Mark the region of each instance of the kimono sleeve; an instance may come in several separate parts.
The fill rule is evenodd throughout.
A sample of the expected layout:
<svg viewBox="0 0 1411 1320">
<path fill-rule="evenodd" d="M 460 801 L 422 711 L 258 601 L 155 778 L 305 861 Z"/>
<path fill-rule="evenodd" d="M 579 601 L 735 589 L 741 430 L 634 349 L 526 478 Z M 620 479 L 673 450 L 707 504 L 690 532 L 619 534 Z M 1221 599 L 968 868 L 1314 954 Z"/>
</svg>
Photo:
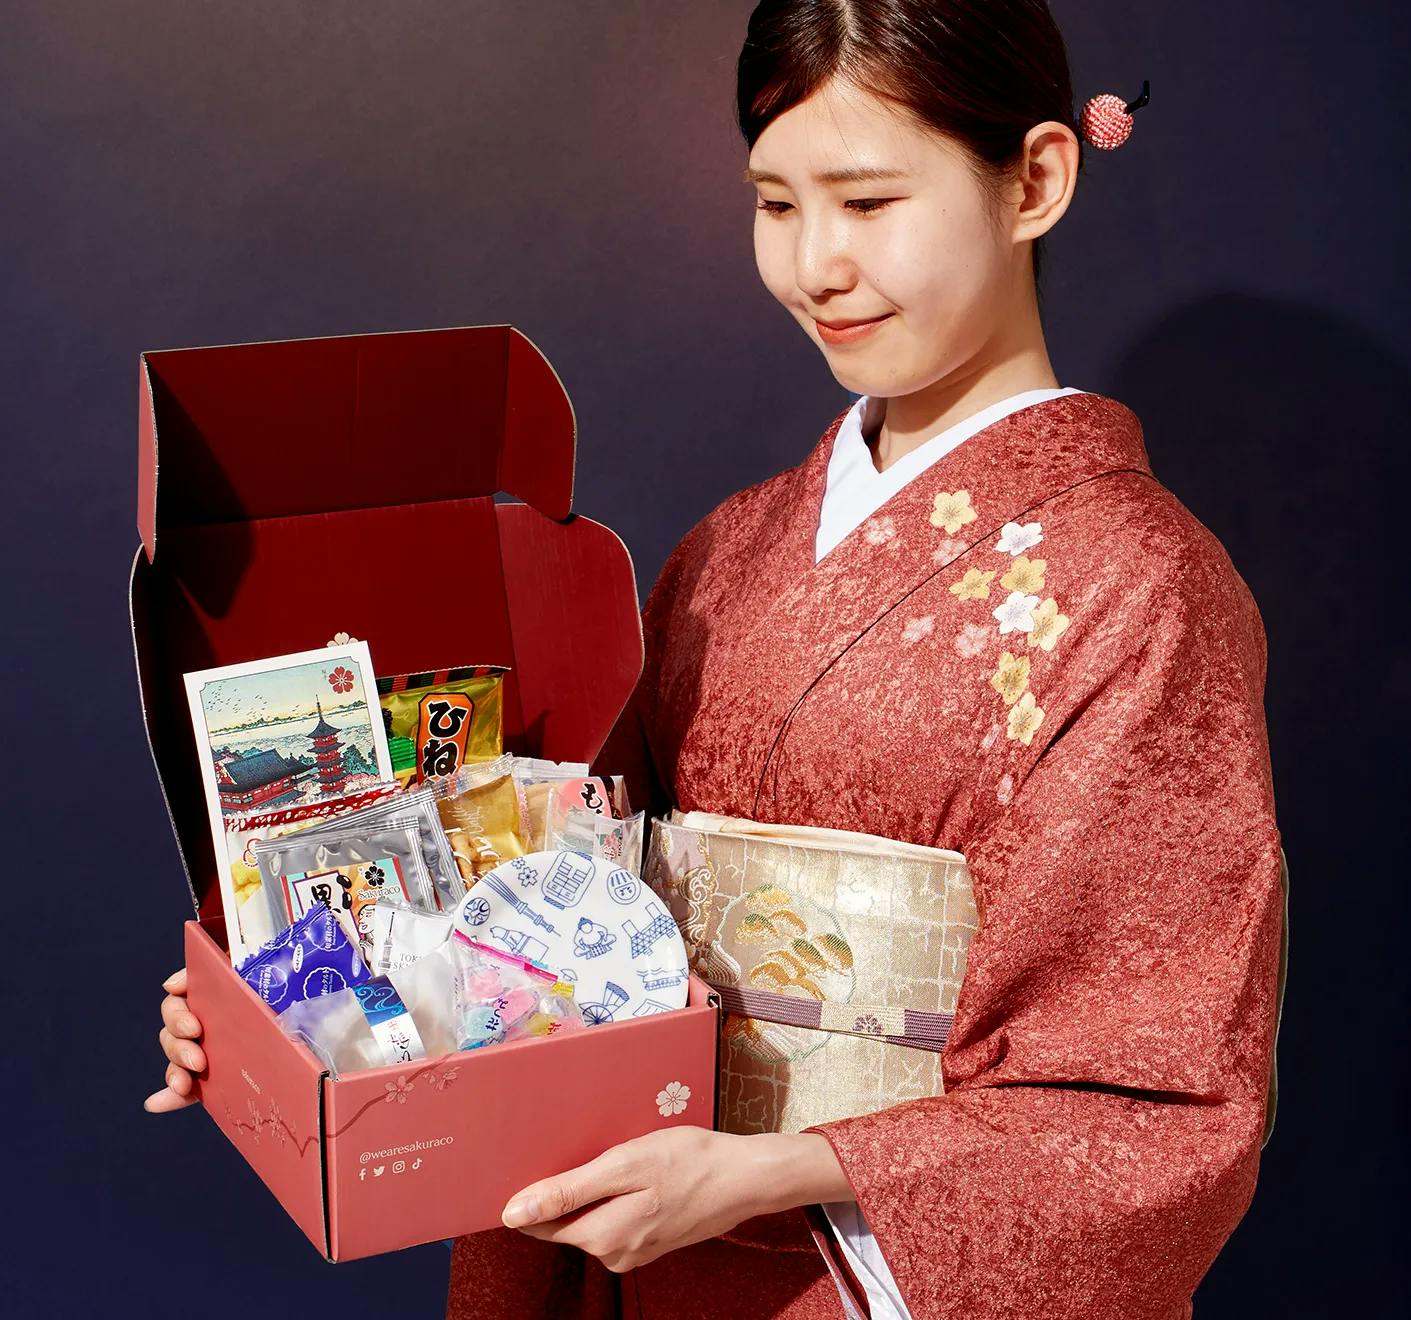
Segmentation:
<svg viewBox="0 0 1411 1320">
<path fill-rule="evenodd" d="M 1264 637 L 1252 599 L 1220 550 L 1201 544 L 1189 559 L 1127 586 L 1120 602 L 1094 619 L 1067 672 L 1053 668 L 1044 744 L 1008 803 L 979 818 L 965 848 L 981 916 L 942 1066 L 947 1093 L 811 1128 L 829 1139 L 914 1317 L 1084 1316 L 1089 1320 L 1170 1320 L 1190 1314 L 1189 1297 L 1250 1203 L 1257 1175 L 1274 1037 L 1283 900 L 1263 709 Z"/>
</svg>

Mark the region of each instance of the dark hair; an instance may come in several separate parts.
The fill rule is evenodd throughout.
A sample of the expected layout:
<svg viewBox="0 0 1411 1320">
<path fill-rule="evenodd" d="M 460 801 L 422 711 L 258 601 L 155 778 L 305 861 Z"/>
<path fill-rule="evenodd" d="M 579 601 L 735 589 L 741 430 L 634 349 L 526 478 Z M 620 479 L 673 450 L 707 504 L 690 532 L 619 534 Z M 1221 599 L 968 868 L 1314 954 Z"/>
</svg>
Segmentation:
<svg viewBox="0 0 1411 1320">
<path fill-rule="evenodd" d="M 773 119 L 804 100 L 836 74 L 895 104 L 965 149 L 977 180 L 998 212 L 1001 189 L 1013 179 L 1027 131 L 1040 122 L 1055 120 L 1073 127 L 1079 141 L 1081 171 L 1083 140 L 1075 122 L 1071 78 L 1065 44 L 1045 0 L 762 0 L 753 11 L 737 66 L 737 121 L 750 149 Z M 1035 280 L 1041 277 L 1044 237 L 1032 244 Z"/>
</svg>

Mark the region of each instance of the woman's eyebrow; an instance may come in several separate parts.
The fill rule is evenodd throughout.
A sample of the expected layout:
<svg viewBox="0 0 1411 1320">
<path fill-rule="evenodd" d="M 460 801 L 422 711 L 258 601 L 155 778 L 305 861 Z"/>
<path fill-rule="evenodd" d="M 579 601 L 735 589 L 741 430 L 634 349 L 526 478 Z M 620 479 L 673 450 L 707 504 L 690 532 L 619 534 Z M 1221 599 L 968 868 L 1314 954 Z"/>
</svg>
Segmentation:
<svg viewBox="0 0 1411 1320">
<path fill-rule="evenodd" d="M 864 167 L 848 167 L 820 172 L 813 176 L 815 181 L 822 184 L 867 182 L 899 179 L 909 177 L 908 173 L 902 170 Z M 786 181 L 778 174 L 768 171 L 758 170 L 747 167 L 742 176 L 745 183 L 768 183 L 786 185 Z"/>
</svg>

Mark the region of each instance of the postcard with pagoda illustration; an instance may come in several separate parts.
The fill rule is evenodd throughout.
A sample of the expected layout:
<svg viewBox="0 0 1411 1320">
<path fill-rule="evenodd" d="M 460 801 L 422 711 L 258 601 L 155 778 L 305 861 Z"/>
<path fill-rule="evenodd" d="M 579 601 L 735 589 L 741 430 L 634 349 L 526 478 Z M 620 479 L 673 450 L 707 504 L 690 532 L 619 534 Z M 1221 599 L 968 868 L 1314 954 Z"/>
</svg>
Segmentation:
<svg viewBox="0 0 1411 1320">
<path fill-rule="evenodd" d="M 185 674 L 184 678 L 196 737 L 217 860 L 232 961 L 238 963 L 272 933 L 258 893 L 257 872 L 228 851 L 232 839 L 248 842 L 249 830 L 230 833 L 235 824 L 280 813 L 315 816 L 339 800 L 355 797 L 394 777 L 368 647 L 364 642 L 351 643 Z"/>
</svg>

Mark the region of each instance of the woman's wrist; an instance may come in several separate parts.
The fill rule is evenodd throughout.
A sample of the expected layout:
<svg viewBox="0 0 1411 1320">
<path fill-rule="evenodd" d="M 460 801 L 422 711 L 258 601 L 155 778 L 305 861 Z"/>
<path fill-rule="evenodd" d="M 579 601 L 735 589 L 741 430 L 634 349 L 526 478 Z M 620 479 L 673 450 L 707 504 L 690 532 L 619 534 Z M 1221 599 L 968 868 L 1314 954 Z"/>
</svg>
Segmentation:
<svg viewBox="0 0 1411 1320">
<path fill-rule="evenodd" d="M 753 1135 L 745 1139 L 754 1143 L 758 1158 L 757 1179 L 768 1205 L 762 1212 L 778 1212 L 809 1204 L 853 1200 L 854 1193 L 828 1139 L 817 1132 L 793 1133 L 769 1133 Z"/>
</svg>

